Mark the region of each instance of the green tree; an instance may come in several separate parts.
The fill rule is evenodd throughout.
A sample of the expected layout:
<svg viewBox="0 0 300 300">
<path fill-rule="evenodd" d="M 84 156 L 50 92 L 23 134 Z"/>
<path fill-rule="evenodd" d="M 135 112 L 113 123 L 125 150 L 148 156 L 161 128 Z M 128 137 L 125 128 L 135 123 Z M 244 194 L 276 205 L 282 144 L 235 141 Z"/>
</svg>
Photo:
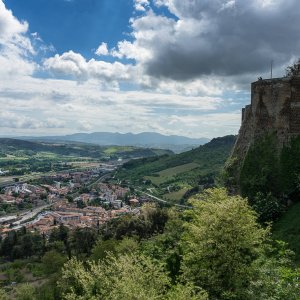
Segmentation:
<svg viewBox="0 0 300 300">
<path fill-rule="evenodd" d="M 83 263 L 73 258 L 64 266 L 62 279 L 60 285 L 63 290 L 63 299 L 94 300 L 98 299 L 109 300 L 120 300 L 118 299 L 129 300 L 135 299 L 144 300 L 161 299 L 165 293 L 169 284 L 168 276 L 164 273 L 163 266 L 157 262 L 155 263 L 150 259 L 142 255 L 124 255 L 118 258 L 111 256 L 107 260 L 95 262 L 88 262 L 88 267 L 86 268 Z"/>
<path fill-rule="evenodd" d="M 97 234 L 95 230 L 91 228 L 76 228 L 72 234 L 70 238 L 70 248 L 74 251 L 76 255 L 82 254 L 86 254 L 89 256 L 95 243 L 97 238 Z"/>
<path fill-rule="evenodd" d="M 276 241 L 275 246 L 271 245 L 268 246 L 268 251 L 265 251 L 267 255 L 263 255 L 255 262 L 256 270 L 256 276 L 251 280 L 250 285 L 247 290 L 247 298 L 252 300 L 261 299 L 276 299 L 299 300 L 300 290 L 299 280 L 300 276 L 300 268 L 297 269 L 293 268 L 293 260 L 294 253 L 287 248 L 287 244 L 281 241 Z"/>
<path fill-rule="evenodd" d="M 187 212 L 187 216 L 191 220 L 185 224 L 185 231 L 182 242 L 183 252 L 183 278 L 188 282 L 192 282 L 197 286 L 203 286 L 212 296 L 223 299 L 243 299 L 243 291 L 254 274 L 253 263 L 260 255 L 263 250 L 263 244 L 267 239 L 269 229 L 264 229 L 260 227 L 256 221 L 257 215 L 249 206 L 246 200 L 238 196 L 228 196 L 226 189 L 209 189 L 202 194 L 198 195 L 191 200 L 194 209 Z"/>
<path fill-rule="evenodd" d="M 191 284 L 184 285 L 179 283 L 171 288 L 168 292 L 165 298 L 167 300 L 175 300 L 173 299 L 180 300 L 208 300 L 208 294 L 203 290 L 199 288 L 196 288 Z"/>
<path fill-rule="evenodd" d="M 19 300 L 34 300 L 36 299 L 35 292 L 35 288 L 31 285 L 27 283 L 19 286 L 15 289 L 16 299 Z"/>
<path fill-rule="evenodd" d="M 66 256 L 63 255 L 54 250 L 53 250 L 46 252 L 45 255 L 44 255 L 41 260 L 43 264 L 43 267 L 45 274 L 50 274 L 58 272 L 63 266 L 64 264 L 67 260 Z"/>
<path fill-rule="evenodd" d="M 9 298 L 6 292 L 2 289 L 0 289 L 0 300 L 9 300 Z"/>
<path fill-rule="evenodd" d="M 117 240 L 113 239 L 104 240 L 100 239 L 101 240 L 98 240 L 94 247 L 93 246 L 91 258 L 96 261 L 105 259 L 109 254 L 111 255 L 115 255 L 117 252 L 116 247 L 117 249 Z"/>
<path fill-rule="evenodd" d="M 102 260 L 106 258 L 107 256 L 112 255 L 119 256 L 124 254 L 131 253 L 135 252 L 138 248 L 138 244 L 136 240 L 132 238 L 125 237 L 123 240 L 119 241 L 114 239 L 104 240 L 98 240 L 94 247 L 93 248 L 91 258 L 94 260 Z"/>
</svg>

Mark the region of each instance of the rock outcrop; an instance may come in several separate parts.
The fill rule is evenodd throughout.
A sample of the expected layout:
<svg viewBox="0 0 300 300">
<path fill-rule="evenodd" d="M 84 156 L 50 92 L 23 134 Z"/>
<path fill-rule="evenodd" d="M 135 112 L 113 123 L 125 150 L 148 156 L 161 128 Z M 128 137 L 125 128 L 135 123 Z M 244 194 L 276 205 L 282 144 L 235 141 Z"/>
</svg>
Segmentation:
<svg viewBox="0 0 300 300">
<path fill-rule="evenodd" d="M 284 77 L 280 78 L 263 80 L 262 79 L 252 83 L 251 88 L 251 104 L 242 109 L 242 122 L 238 137 L 231 156 L 229 160 L 226 168 L 230 178 L 228 186 L 234 191 L 238 188 L 238 183 L 240 171 L 250 146 L 258 139 L 268 134 L 274 134 L 276 138 L 277 149 L 273 149 L 279 153 L 283 146 L 288 144 L 292 137 L 300 135 L 300 77 Z"/>
</svg>

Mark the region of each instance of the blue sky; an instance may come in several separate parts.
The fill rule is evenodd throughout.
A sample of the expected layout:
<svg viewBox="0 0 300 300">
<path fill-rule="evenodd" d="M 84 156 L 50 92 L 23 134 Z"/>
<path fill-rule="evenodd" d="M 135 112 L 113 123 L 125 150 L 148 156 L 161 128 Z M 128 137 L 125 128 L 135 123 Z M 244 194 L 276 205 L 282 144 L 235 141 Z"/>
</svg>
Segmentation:
<svg viewBox="0 0 300 300">
<path fill-rule="evenodd" d="M 133 14 L 132 5 L 132 0 L 72 0 L 68 1 L 60 0 L 28 0 L 24 1 L 16 0 L 10 0 L 5 2 L 7 7 L 12 10 L 15 16 L 20 20 L 26 20 L 29 24 L 29 28 L 31 32 L 38 32 L 46 44 L 52 44 L 58 53 L 63 53 L 70 50 L 81 53 L 87 58 L 94 57 L 93 48 L 99 47 L 99 41 L 105 41 L 113 45 L 128 36 L 129 26 L 128 21 Z"/>
<path fill-rule="evenodd" d="M 250 83 L 260 77 L 269 78 L 270 60 L 274 60 L 274 76 L 282 76 L 286 66 L 300 56 L 300 3 L 296 0 L 185 0 L 0 0 L 0 135 L 51 135 L 101 131 L 122 132 L 156 131 L 165 134 L 177 134 L 194 137 L 213 137 L 237 133 L 240 125 L 240 112 L 242 107 L 250 102 Z"/>
</svg>

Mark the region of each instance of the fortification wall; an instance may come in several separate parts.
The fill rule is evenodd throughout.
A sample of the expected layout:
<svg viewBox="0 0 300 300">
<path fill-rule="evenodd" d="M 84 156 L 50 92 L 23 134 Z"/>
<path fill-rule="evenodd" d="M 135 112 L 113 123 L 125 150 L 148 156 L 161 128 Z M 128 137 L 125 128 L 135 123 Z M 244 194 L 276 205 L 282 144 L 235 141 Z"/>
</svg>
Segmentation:
<svg viewBox="0 0 300 300">
<path fill-rule="evenodd" d="M 238 150 L 235 148 L 248 148 L 253 141 L 255 139 L 268 133 L 277 133 L 278 147 L 281 148 L 284 144 L 289 142 L 290 138 L 296 135 L 300 135 L 300 78 L 293 79 L 285 78 L 276 78 L 278 79 L 259 80 L 251 84 L 251 104 L 246 106 L 242 111 L 242 122 L 237 141 L 234 150 Z"/>
<path fill-rule="evenodd" d="M 242 122 L 237 140 L 232 153 L 231 161 L 235 161 L 235 168 L 236 172 L 235 176 L 239 177 L 240 170 L 249 148 L 255 140 L 269 133 L 275 133 L 277 136 L 277 149 L 279 153 L 283 146 L 288 143 L 292 137 L 300 135 L 300 78 L 294 78 L 292 79 L 286 77 L 273 79 L 259 80 L 251 84 L 251 104 L 242 109 Z"/>
</svg>

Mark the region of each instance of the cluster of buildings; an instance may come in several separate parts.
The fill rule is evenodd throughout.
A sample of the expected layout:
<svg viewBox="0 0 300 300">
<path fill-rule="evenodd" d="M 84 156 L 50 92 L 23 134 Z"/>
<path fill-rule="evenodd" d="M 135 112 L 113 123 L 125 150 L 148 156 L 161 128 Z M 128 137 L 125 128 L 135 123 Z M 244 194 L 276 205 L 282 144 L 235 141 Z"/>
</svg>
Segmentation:
<svg viewBox="0 0 300 300">
<path fill-rule="evenodd" d="M 30 185 L 26 183 L 14 183 L 16 184 L 9 185 L 2 189 L 2 194 L 0 194 L 0 203 L 11 204 L 18 204 L 22 202 L 26 199 L 27 202 L 36 203 L 37 203 L 42 199 L 48 198 L 47 197 L 47 192 L 45 188 L 41 186 L 31 185 Z"/>
<path fill-rule="evenodd" d="M 77 228 L 90 227 L 96 228 L 105 223 L 109 220 L 125 214 L 139 214 L 140 210 L 140 205 L 144 202 L 150 200 L 146 197 L 138 197 L 132 196 L 128 188 L 113 184 L 103 183 L 100 179 L 103 173 L 98 173 L 93 170 L 69 173 L 60 173 L 42 177 L 40 185 L 34 185 L 26 183 L 16 183 L 9 185 L 2 189 L 2 194 L 0 194 L 0 203 L 17 203 L 26 200 L 32 202 L 43 199 L 45 206 L 44 210 L 40 209 L 35 211 L 0 218 L 0 235 L 24 226 L 29 230 L 36 231 L 47 234 L 57 227 L 62 224 L 71 229 Z"/>
<path fill-rule="evenodd" d="M 56 228 L 62 224 L 70 229 L 90 227 L 97 228 L 111 219 L 116 218 L 122 215 L 127 214 L 139 214 L 140 211 L 139 208 L 133 208 L 127 205 L 119 209 L 113 209 L 107 210 L 101 207 L 89 206 L 84 207 L 86 208 L 78 208 L 73 203 L 71 204 L 64 200 L 56 202 L 51 211 L 47 211 L 40 214 L 37 219 L 27 224 L 26 225 L 27 229 L 37 231 L 41 233 L 48 234 L 55 228 Z"/>
</svg>

